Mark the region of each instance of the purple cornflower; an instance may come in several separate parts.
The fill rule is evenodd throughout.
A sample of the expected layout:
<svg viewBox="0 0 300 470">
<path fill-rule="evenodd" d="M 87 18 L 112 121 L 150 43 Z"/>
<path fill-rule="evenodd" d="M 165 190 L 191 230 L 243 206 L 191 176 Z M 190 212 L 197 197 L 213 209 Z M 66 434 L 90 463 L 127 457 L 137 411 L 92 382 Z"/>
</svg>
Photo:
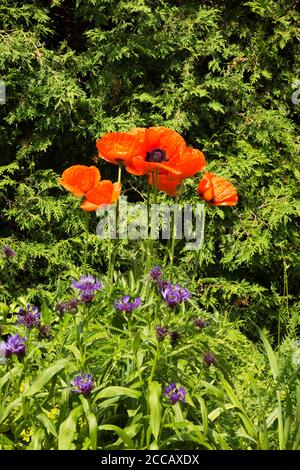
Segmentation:
<svg viewBox="0 0 300 470">
<path fill-rule="evenodd" d="M 141 298 L 136 298 L 132 303 L 130 300 L 130 295 L 123 296 L 125 297 L 120 298 L 116 301 L 114 301 L 114 304 L 115 308 L 125 313 L 132 313 L 132 311 L 139 307 L 142 303 Z"/>
<path fill-rule="evenodd" d="M 94 298 L 95 292 L 100 289 L 102 288 L 102 284 L 100 280 L 96 281 L 96 279 L 92 276 L 81 276 L 80 280 L 79 281 L 73 280 L 72 282 L 72 286 L 80 291 L 80 301 L 84 304 L 91 302 Z"/>
<path fill-rule="evenodd" d="M 73 287 L 79 290 L 83 293 L 89 292 L 90 293 L 95 292 L 100 289 L 102 288 L 102 284 L 100 280 L 98 281 L 92 276 L 81 276 L 80 281 L 72 280 L 72 287 Z"/>
<path fill-rule="evenodd" d="M 61 315 L 67 312 L 71 313 L 75 313 L 77 312 L 77 308 L 78 300 L 76 299 L 72 299 L 69 301 L 57 303 L 56 308 L 57 313 Z"/>
<path fill-rule="evenodd" d="M 208 352 L 203 355 L 203 362 L 208 368 L 211 365 L 215 365 L 217 363 L 217 359 L 214 353 L 210 352 Z"/>
<path fill-rule="evenodd" d="M 14 257 L 16 256 L 16 252 L 10 247 L 7 245 L 3 245 L 2 250 L 3 256 L 7 258 Z"/>
<path fill-rule="evenodd" d="M 168 399 L 170 403 L 175 404 L 179 401 L 185 402 L 186 393 L 187 393 L 185 389 L 181 385 L 178 389 L 175 383 L 173 383 L 169 385 L 169 386 L 165 388 L 164 395 L 169 398 Z"/>
<path fill-rule="evenodd" d="M 168 331 L 166 327 L 162 326 L 156 326 L 155 331 L 156 329 L 156 337 L 159 341 L 163 341 L 167 335 L 168 333 Z"/>
<path fill-rule="evenodd" d="M 178 332 L 174 331 L 172 332 L 169 333 L 169 334 L 171 346 L 174 347 L 178 342 L 180 338 L 180 334 Z"/>
<path fill-rule="evenodd" d="M 161 267 L 157 265 L 158 266 L 154 266 L 150 271 L 149 274 L 151 278 L 154 283 L 158 283 L 162 279 L 162 275 L 163 275 Z"/>
<path fill-rule="evenodd" d="M 40 314 L 37 307 L 29 304 L 26 307 L 26 309 L 20 308 L 18 314 L 19 318 L 18 319 L 18 323 L 24 325 L 26 328 L 31 329 L 38 326 L 40 322 Z"/>
<path fill-rule="evenodd" d="M 20 358 L 24 356 L 26 351 L 26 339 L 17 333 L 17 334 L 9 336 L 6 343 L 6 356 L 11 356 L 15 354 Z"/>
<path fill-rule="evenodd" d="M 177 285 L 173 285 L 170 283 L 168 283 L 165 288 L 161 288 L 161 293 L 163 298 L 170 308 L 175 308 L 175 307 L 178 303 L 183 302 L 189 298 L 190 298 L 190 294 L 188 290 L 182 287 L 178 284 Z M 166 282 L 168 281 L 163 281 Z"/>
<path fill-rule="evenodd" d="M 70 384 L 72 388 L 71 390 L 76 393 L 82 394 L 85 396 L 91 395 L 90 394 L 93 389 L 95 385 L 91 374 L 87 374 L 81 373 L 80 375 L 76 375 L 72 381 L 71 380 Z"/>
<path fill-rule="evenodd" d="M 208 324 L 208 321 L 200 318 L 196 318 L 194 321 L 195 326 L 200 329 L 201 329 L 205 328 Z"/>
<path fill-rule="evenodd" d="M 51 339 L 52 337 L 51 330 L 51 326 L 49 325 L 40 325 L 39 328 L 39 339 Z"/>
</svg>

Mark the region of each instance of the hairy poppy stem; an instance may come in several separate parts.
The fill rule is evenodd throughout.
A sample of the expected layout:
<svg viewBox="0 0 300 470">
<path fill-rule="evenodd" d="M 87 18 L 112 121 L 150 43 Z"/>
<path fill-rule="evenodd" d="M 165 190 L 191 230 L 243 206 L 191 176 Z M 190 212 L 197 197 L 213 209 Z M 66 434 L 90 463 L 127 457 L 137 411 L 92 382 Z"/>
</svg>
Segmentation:
<svg viewBox="0 0 300 470">
<path fill-rule="evenodd" d="M 157 167 L 153 173 L 153 177 L 152 179 L 153 181 L 153 206 L 155 206 L 157 203 L 158 189 L 158 170 Z M 154 241 L 152 238 L 152 225 L 153 221 L 151 218 L 150 233 L 150 261 L 151 259 L 151 253 L 153 252 L 154 246 Z M 154 207 L 153 208 L 154 211 Z"/>
<path fill-rule="evenodd" d="M 174 212 L 172 212 L 171 227 L 171 240 L 170 259 L 170 278 L 172 281 L 173 269 L 174 258 L 175 246 L 175 234 L 176 230 L 175 223 L 175 216 Z M 181 194 L 180 195 L 180 191 L 176 194 L 175 199 L 175 206 L 179 202 Z"/>
<path fill-rule="evenodd" d="M 88 252 L 89 234 L 89 215 L 86 211 L 85 214 L 85 238 L 84 243 L 83 260 L 83 264 L 84 272 L 85 276 L 87 274 L 86 269 L 87 271 L 87 260 Z"/>
<path fill-rule="evenodd" d="M 147 255 L 146 256 L 146 271 L 147 273 L 150 269 L 151 250 L 150 243 L 150 226 L 151 228 L 150 219 L 150 186 L 148 178 L 147 179 L 147 235 L 146 246 L 147 244 L 146 251 Z"/>
<path fill-rule="evenodd" d="M 116 239 L 114 242 L 114 248 L 112 251 L 112 242 L 110 238 L 109 245 L 109 255 L 108 278 L 110 287 L 112 287 L 113 283 L 114 273 L 114 267 L 118 249 L 119 239 L 119 216 L 120 210 L 119 197 L 116 203 L 116 228 L 115 226 L 116 232 Z M 119 164 L 118 169 L 118 183 L 121 183 L 122 170 L 122 166 L 123 165 Z"/>
</svg>

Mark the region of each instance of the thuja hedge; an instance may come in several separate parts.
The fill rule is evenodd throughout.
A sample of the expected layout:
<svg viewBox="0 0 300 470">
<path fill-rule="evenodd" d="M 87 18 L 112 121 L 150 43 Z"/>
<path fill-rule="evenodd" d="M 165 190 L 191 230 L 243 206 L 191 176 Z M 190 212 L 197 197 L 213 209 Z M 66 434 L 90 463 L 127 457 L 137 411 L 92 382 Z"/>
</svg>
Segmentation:
<svg viewBox="0 0 300 470">
<path fill-rule="evenodd" d="M 291 103 L 293 88 L 300 72 L 299 41 L 300 35 L 298 2 L 287 0 L 255 0 L 251 1 L 215 0 L 200 1 L 186 0 L 73 0 L 2 0 L 0 6 L 0 77 L 6 85 L 6 104 L 0 105 L 0 208 L 1 244 L 8 243 L 18 254 L 11 262 L 1 257 L 0 288 L 1 302 L 10 302 L 18 295 L 26 295 L 38 301 L 56 288 L 58 279 L 67 279 L 80 263 L 84 233 L 84 221 L 75 201 L 58 187 L 57 176 L 72 163 L 93 164 L 96 158 L 95 139 L 107 131 L 126 131 L 132 127 L 162 125 L 178 130 L 189 143 L 205 152 L 209 169 L 230 179 L 239 191 L 239 205 L 235 208 L 209 210 L 206 219 L 206 242 L 200 254 L 182 251 L 182 247 L 177 247 L 175 268 L 194 279 L 200 302 L 207 310 L 229 308 L 231 313 L 245 319 L 248 327 L 254 322 L 272 329 L 281 316 L 283 329 L 288 316 L 297 315 L 297 289 L 299 282 L 299 208 L 297 200 L 299 173 L 299 105 Z M 106 271 L 105 244 L 95 237 L 96 218 L 90 224 L 89 271 Z M 139 192 L 132 189 L 133 177 L 126 175 L 123 183 L 131 201 L 139 200 Z M 135 260 L 138 246 L 124 243 L 123 249 Z M 114 170 L 99 163 L 104 177 L 115 178 Z M 188 183 L 185 198 L 195 202 L 194 185 Z M 143 189 L 142 180 L 133 184 Z M 122 257 L 116 261 L 122 270 Z"/>
</svg>

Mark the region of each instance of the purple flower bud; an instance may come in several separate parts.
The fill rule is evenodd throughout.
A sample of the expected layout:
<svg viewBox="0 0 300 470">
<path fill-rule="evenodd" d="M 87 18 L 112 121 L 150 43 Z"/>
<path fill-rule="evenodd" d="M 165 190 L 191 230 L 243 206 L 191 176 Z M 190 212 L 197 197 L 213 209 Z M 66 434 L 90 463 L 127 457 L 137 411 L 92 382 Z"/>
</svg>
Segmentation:
<svg viewBox="0 0 300 470">
<path fill-rule="evenodd" d="M 202 329 L 206 327 L 207 327 L 208 323 L 208 321 L 200 318 L 196 318 L 194 321 L 195 326 L 200 329 Z"/>
<path fill-rule="evenodd" d="M 82 292 L 80 296 L 80 299 L 83 304 L 86 304 L 92 302 L 92 299 L 93 301 L 95 295 L 94 292 L 93 292 L 85 291 L 87 292 Z"/>
<path fill-rule="evenodd" d="M 180 334 L 178 332 L 174 331 L 169 333 L 170 341 L 172 347 L 175 347 L 178 342 L 180 338 Z"/>
<path fill-rule="evenodd" d="M 16 256 L 16 252 L 10 247 L 8 245 L 4 245 L 2 248 L 2 252 L 4 257 L 9 258 L 14 257 Z"/>
<path fill-rule="evenodd" d="M 69 313 L 73 314 L 77 312 L 78 299 L 72 299 L 69 301 L 57 303 L 56 308 L 56 310 L 59 315 L 61 315 L 65 313 Z"/>
<path fill-rule="evenodd" d="M 211 367 L 209 366 L 213 365 L 217 364 L 217 359 L 214 353 L 210 352 L 208 352 L 203 355 L 203 362 L 207 367 Z"/>
<path fill-rule="evenodd" d="M 162 326 L 156 326 L 155 331 L 156 329 L 156 336 L 159 341 L 163 341 L 167 335 L 168 333 L 168 331 L 166 327 Z"/>
<path fill-rule="evenodd" d="M 39 339 L 51 339 L 52 337 L 51 330 L 51 326 L 49 325 L 40 325 L 39 328 Z"/>
<path fill-rule="evenodd" d="M 162 276 L 163 275 L 162 270 L 160 266 L 156 266 L 150 270 L 149 274 L 153 282 L 153 283 L 157 283 L 161 280 Z"/>
</svg>

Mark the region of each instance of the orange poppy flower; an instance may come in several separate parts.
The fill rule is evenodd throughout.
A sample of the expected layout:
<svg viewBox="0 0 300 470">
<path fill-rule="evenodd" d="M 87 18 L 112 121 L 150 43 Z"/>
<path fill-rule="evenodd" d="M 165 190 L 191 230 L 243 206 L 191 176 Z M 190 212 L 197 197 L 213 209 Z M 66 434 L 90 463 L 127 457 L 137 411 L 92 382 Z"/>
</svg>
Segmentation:
<svg viewBox="0 0 300 470">
<path fill-rule="evenodd" d="M 209 172 L 205 173 L 198 186 L 198 192 L 199 196 L 213 206 L 221 205 L 226 206 L 231 206 L 236 205 L 238 201 L 238 197 L 237 192 L 235 188 L 229 181 L 222 177 Z"/>
<path fill-rule="evenodd" d="M 96 210 L 99 207 L 103 205 L 107 205 L 111 204 L 115 202 L 119 199 L 121 191 L 121 183 L 113 183 L 108 180 L 103 180 L 95 187 L 86 193 L 86 198 L 83 202 L 80 207 L 84 210 L 88 212 Z"/>
<path fill-rule="evenodd" d="M 97 141 L 97 145 L 99 157 L 107 160 L 113 163 L 125 163 L 127 172 L 137 175 L 145 175 L 156 171 L 160 174 L 172 174 L 185 178 L 193 175 L 197 172 L 203 170 L 205 166 L 205 159 L 203 154 L 198 150 L 187 148 L 184 140 L 176 131 L 163 127 L 153 127 L 151 128 L 136 128 L 127 133 L 110 133 L 105 135 Z"/>
<path fill-rule="evenodd" d="M 62 176 L 59 180 L 60 184 L 66 189 L 71 192 L 74 196 L 79 197 L 83 196 L 95 186 L 99 183 L 100 179 L 100 173 L 98 169 L 94 166 L 89 167 L 84 165 L 75 165 L 68 168 L 63 172 Z"/>
</svg>

